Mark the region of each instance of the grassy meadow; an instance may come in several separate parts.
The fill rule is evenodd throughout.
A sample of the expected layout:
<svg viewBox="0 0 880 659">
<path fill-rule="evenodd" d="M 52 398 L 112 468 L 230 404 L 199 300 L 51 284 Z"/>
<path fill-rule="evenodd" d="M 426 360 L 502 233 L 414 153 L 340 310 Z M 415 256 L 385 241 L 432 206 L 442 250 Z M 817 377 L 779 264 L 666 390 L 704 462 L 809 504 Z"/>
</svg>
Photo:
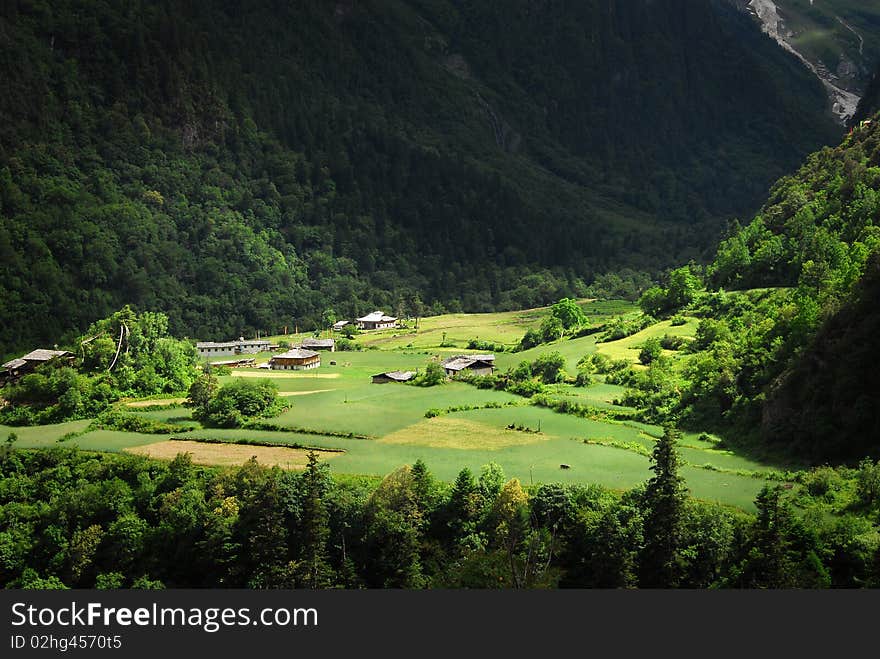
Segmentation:
<svg viewBox="0 0 880 659">
<path fill-rule="evenodd" d="M 202 429 L 178 399 L 129 402 L 129 412 L 181 426 L 172 436 L 101 430 L 88 431 L 89 420 L 41 427 L 0 428 L 0 433 L 16 432 L 19 447 L 47 447 L 73 432 L 65 442 L 85 450 L 127 452 L 167 459 L 181 451 L 191 452 L 195 462 L 220 465 L 239 464 L 252 455 L 263 463 L 301 469 L 304 449 L 320 449 L 319 458 L 330 460 L 334 474 L 380 476 L 422 458 L 435 475 L 450 482 L 464 466 L 477 473 L 484 464 L 495 462 L 524 483 L 557 482 L 595 483 L 621 490 L 636 486 L 650 478 L 649 455 L 660 429 L 643 423 L 595 420 L 557 413 L 515 395 L 454 382 L 428 388 L 396 384 L 371 384 L 371 376 L 388 370 L 422 370 L 429 361 L 460 351 L 473 338 L 514 346 L 528 327 L 539 325 L 547 310 L 471 315 L 457 314 L 421 319 L 419 331 L 394 330 L 358 334 L 355 340 L 363 350 L 322 354 L 322 367 L 306 372 L 278 372 L 255 369 L 235 369 L 220 382 L 243 377 L 271 378 L 290 407 L 269 421 L 280 430 Z M 685 435 L 679 450 L 686 465 L 682 471 L 694 496 L 748 509 L 765 480 L 761 475 L 770 467 L 717 448 L 694 435 Z M 572 373 L 579 358 L 594 351 L 636 361 L 640 344 L 647 338 L 668 333 L 692 336 L 697 322 L 675 327 L 662 322 L 623 340 L 597 344 L 597 334 L 543 345 L 526 352 L 496 352 L 498 367 L 503 370 L 547 352 L 560 351 Z M 552 396 L 611 410 L 623 388 L 599 382 L 586 388 L 555 384 Z M 614 316 L 635 313 L 635 307 L 627 302 L 584 302 L 583 306 L 592 323 L 600 324 Z M 427 410 L 438 410 L 438 415 L 427 419 Z M 268 355 L 259 355 L 257 363 L 268 360 Z"/>
</svg>

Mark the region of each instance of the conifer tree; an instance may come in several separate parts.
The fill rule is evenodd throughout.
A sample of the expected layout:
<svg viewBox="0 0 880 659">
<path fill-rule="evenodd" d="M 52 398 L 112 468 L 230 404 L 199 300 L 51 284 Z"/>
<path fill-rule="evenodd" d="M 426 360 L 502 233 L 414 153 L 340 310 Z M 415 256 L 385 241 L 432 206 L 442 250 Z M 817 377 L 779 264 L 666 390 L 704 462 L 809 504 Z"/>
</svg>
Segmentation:
<svg viewBox="0 0 880 659">
<path fill-rule="evenodd" d="M 325 475 L 318 461 L 317 454 L 311 451 L 308 455 L 308 464 L 302 476 L 302 485 L 304 493 L 301 523 L 303 542 L 297 571 L 298 581 L 303 586 L 315 589 L 326 588 L 331 585 L 332 571 L 327 558 L 327 543 L 329 536 L 329 517 L 323 498 L 326 486 Z"/>
<path fill-rule="evenodd" d="M 644 540 L 639 559 L 639 583 L 641 587 L 675 587 L 678 583 L 680 572 L 680 552 L 682 533 L 682 520 L 687 490 L 679 473 L 679 457 L 675 448 L 681 433 L 668 426 L 662 438 L 657 441 L 652 456 L 652 470 L 655 475 L 649 480 L 643 497 L 644 517 Z"/>
</svg>

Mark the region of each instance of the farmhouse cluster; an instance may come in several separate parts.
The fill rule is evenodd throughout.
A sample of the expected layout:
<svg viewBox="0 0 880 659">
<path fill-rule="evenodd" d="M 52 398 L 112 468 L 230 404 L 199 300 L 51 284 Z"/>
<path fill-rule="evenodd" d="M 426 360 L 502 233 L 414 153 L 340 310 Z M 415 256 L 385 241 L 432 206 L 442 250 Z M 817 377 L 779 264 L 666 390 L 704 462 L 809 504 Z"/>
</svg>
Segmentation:
<svg viewBox="0 0 880 659">
<path fill-rule="evenodd" d="M 281 371 L 304 371 L 319 368 L 322 362 L 321 352 L 335 352 L 337 347 L 335 338 L 307 338 L 283 352 L 279 352 L 280 347 L 265 339 L 247 339 L 240 337 L 237 341 L 216 342 L 206 341 L 195 344 L 200 356 L 205 358 L 234 357 L 228 360 L 213 360 L 212 364 L 233 367 L 253 367 Z M 440 363 L 448 380 L 465 373 L 480 375 L 490 375 L 494 372 L 495 356 L 491 354 L 474 355 L 456 355 L 445 359 Z M 388 315 L 383 311 L 377 310 L 351 321 L 342 319 L 332 324 L 332 332 L 341 332 L 351 325 L 364 332 L 397 328 L 398 318 Z M 387 371 L 372 376 L 372 382 L 378 384 L 410 382 L 417 374 L 411 371 Z M 274 352 L 268 362 L 257 365 L 255 357 L 248 357 L 263 352 Z"/>
<path fill-rule="evenodd" d="M 281 353 L 279 345 L 262 338 L 247 339 L 240 337 L 230 341 L 201 341 L 196 343 L 196 349 L 200 357 L 211 360 L 212 365 L 236 368 L 261 368 L 283 371 L 301 371 L 315 369 L 321 367 L 321 352 L 336 352 L 336 340 L 332 338 L 305 338 L 298 344 Z M 36 349 L 20 357 L 0 365 L 0 385 L 13 381 L 33 371 L 39 366 L 54 360 L 58 362 L 70 362 L 75 358 L 71 352 L 61 350 Z M 475 355 L 457 355 L 445 359 L 440 363 L 448 379 L 454 378 L 463 373 L 478 375 L 490 375 L 494 372 L 495 356 L 491 354 Z M 342 320 L 333 324 L 333 331 L 340 331 L 350 325 L 355 325 L 361 332 L 396 328 L 398 319 L 378 310 L 352 321 Z M 413 371 L 387 371 L 372 376 L 372 382 L 377 384 L 410 382 L 416 375 Z M 256 355 L 267 352 L 274 353 L 266 363 L 257 364 Z M 230 357 L 230 359 L 215 359 L 219 357 Z"/>
<path fill-rule="evenodd" d="M 264 339 L 255 339 L 249 340 L 241 337 L 235 341 L 218 342 L 208 341 L 196 343 L 196 347 L 201 357 L 210 358 L 225 356 L 234 356 L 238 358 L 227 360 L 214 360 L 212 364 L 233 367 L 256 367 L 256 358 L 240 356 L 245 355 L 253 355 L 263 352 L 277 352 L 281 347 Z M 336 341 L 332 338 L 305 338 L 299 344 L 272 356 L 267 363 L 258 367 L 273 370 L 289 370 L 298 371 L 318 368 L 321 364 L 321 351 L 336 352 Z M 360 330 L 365 331 L 396 328 L 398 319 L 378 310 L 353 321 L 342 320 L 333 324 L 332 331 L 341 331 L 346 327 L 353 324 Z"/>
</svg>

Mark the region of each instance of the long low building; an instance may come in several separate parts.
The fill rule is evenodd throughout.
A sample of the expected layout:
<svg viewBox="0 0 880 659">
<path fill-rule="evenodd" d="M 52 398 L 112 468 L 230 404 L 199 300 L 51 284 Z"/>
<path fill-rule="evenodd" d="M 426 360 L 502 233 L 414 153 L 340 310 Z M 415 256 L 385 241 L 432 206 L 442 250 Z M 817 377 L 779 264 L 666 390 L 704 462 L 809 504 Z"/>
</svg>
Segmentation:
<svg viewBox="0 0 880 659">
<path fill-rule="evenodd" d="M 306 370 L 319 367 L 321 362 L 321 357 L 319 352 L 301 348 L 295 348 L 274 356 L 269 361 L 269 368 L 273 370 Z"/>
<path fill-rule="evenodd" d="M 241 337 L 237 341 L 219 342 L 199 342 L 195 345 L 201 357 L 230 356 L 245 354 L 256 354 L 262 352 L 269 351 L 271 347 L 271 343 L 267 340 L 257 339 L 247 340 Z"/>
<path fill-rule="evenodd" d="M 252 367 L 256 366 L 256 359 L 252 357 L 250 358 L 245 358 L 229 360 L 218 360 L 211 363 L 211 366 L 216 367 L 224 366 L 232 368 Z"/>
</svg>

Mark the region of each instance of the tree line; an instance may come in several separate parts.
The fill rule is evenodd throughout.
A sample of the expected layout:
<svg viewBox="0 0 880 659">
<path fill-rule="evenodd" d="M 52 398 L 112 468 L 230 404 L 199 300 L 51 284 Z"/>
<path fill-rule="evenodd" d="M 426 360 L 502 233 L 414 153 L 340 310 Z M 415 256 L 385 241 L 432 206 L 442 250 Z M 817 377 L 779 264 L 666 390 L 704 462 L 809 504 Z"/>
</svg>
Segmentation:
<svg viewBox="0 0 880 659">
<path fill-rule="evenodd" d="M 880 538 L 874 526 L 880 517 L 880 464 L 866 461 L 857 469 L 820 469 L 800 474 L 794 487 L 769 484 L 757 496 L 753 513 L 692 499 L 680 474 L 675 432 L 668 429 L 652 451 L 652 477 L 643 486 L 622 493 L 595 486 L 551 484 L 524 486 L 495 464 L 485 465 L 478 476 L 464 468 L 452 484 L 436 480 L 422 460 L 400 468 L 382 479 L 335 476 L 312 453 L 304 470 L 297 472 L 264 467 L 252 460 L 236 469 L 198 467 L 183 453 L 170 462 L 57 448 L 32 451 L 5 446 L 0 453 L 0 583 L 9 588 L 121 588 L 206 587 L 269 588 L 540 588 L 575 587 L 803 588 L 880 586 Z"/>
</svg>

